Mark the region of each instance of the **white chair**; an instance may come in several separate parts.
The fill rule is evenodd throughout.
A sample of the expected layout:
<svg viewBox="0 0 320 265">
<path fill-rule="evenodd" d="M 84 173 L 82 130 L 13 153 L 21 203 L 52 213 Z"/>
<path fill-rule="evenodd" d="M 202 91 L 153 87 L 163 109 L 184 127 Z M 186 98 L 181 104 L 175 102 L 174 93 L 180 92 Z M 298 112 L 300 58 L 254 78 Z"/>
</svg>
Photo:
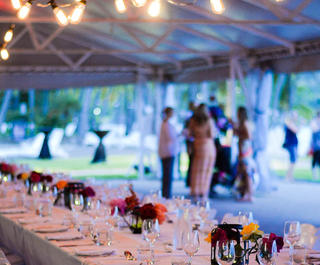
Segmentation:
<svg viewBox="0 0 320 265">
<path fill-rule="evenodd" d="M 24 141 L 17 147 L 4 150 L 0 150 L 0 157 L 8 158 L 11 157 L 23 157 L 34 158 L 38 156 L 40 152 L 44 138 L 44 133 L 38 133 L 36 136 L 30 139 Z"/>
<path fill-rule="evenodd" d="M 308 248 L 312 249 L 314 246 L 317 240 L 317 236 L 316 235 L 318 231 L 318 229 L 314 226 L 310 224 L 301 224 L 300 228 L 301 230 L 301 236 L 299 242 L 302 246 L 303 245 Z"/>
<path fill-rule="evenodd" d="M 49 141 L 48 145 L 49 144 L 50 151 L 53 157 L 61 157 L 65 158 L 68 157 L 68 153 L 66 153 L 64 149 L 61 147 L 61 143 L 64 135 L 64 130 L 60 128 L 54 128 L 50 135 Z"/>
</svg>

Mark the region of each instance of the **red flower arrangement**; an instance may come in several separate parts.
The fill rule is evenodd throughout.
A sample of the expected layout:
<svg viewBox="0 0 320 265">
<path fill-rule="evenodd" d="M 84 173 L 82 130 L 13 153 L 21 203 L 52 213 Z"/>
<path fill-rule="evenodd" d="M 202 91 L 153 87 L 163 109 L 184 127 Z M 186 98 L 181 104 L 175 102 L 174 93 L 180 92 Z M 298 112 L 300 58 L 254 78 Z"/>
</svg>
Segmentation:
<svg viewBox="0 0 320 265">
<path fill-rule="evenodd" d="M 86 198 L 89 197 L 93 197 L 95 196 L 95 192 L 92 187 L 89 186 L 85 188 L 81 191 L 80 192 L 81 195 Z"/>
<path fill-rule="evenodd" d="M 11 174 L 12 172 L 12 166 L 9 164 L 5 163 L 1 163 L 0 165 L 0 169 L 1 173 L 6 174 Z"/>
<path fill-rule="evenodd" d="M 227 235 L 226 231 L 220 228 L 216 228 L 216 232 L 214 233 L 209 233 L 207 238 L 205 238 L 205 241 L 209 242 L 207 243 L 212 243 L 212 245 L 216 245 L 217 242 L 223 243 L 229 240 Z"/>
<path fill-rule="evenodd" d="M 53 181 L 53 177 L 50 175 L 41 175 L 41 182 L 45 182 L 46 180 L 47 183 L 51 183 Z"/>
<path fill-rule="evenodd" d="M 125 199 L 126 207 L 125 211 L 127 212 L 129 211 L 133 211 L 138 205 L 139 207 L 139 199 L 136 194 L 133 190 L 131 186 L 130 188 L 131 196 L 126 197 Z"/>
<path fill-rule="evenodd" d="M 273 242 L 276 241 L 277 248 L 277 252 L 281 252 L 280 251 L 283 247 L 284 244 L 283 237 L 280 237 L 273 233 L 272 232 L 269 236 L 269 238 L 264 238 L 262 239 L 263 244 L 266 244 L 267 248 L 267 249 L 271 254 Z"/>
<path fill-rule="evenodd" d="M 30 175 L 30 179 L 29 177 L 31 183 L 39 183 L 41 180 L 42 174 L 38 172 L 34 171 L 32 171 Z"/>
<path fill-rule="evenodd" d="M 157 215 L 157 212 L 153 204 L 151 203 L 150 203 L 143 205 L 140 209 L 140 216 L 142 220 L 149 219 L 156 219 Z"/>
</svg>

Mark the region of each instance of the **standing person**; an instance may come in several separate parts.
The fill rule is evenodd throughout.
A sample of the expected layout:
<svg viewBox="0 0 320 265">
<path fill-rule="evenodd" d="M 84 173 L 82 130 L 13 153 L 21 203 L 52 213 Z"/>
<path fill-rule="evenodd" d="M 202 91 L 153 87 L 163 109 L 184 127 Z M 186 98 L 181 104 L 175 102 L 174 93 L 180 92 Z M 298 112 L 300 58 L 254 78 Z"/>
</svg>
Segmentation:
<svg viewBox="0 0 320 265">
<path fill-rule="evenodd" d="M 190 187 L 191 183 L 191 172 L 193 157 L 193 143 L 194 139 L 193 138 L 188 136 L 188 134 L 186 134 L 186 147 L 189 160 L 187 175 L 186 182 L 186 186 L 189 187 Z M 196 107 L 194 102 L 190 101 L 188 106 L 189 112 L 189 113 L 188 117 L 185 122 L 185 129 L 186 131 L 189 126 L 190 120 L 191 120 L 194 114 Z"/>
<path fill-rule="evenodd" d="M 215 136 L 213 122 L 209 115 L 207 108 L 204 104 L 200 104 L 196 110 L 189 124 L 188 128 L 188 132 L 189 136 L 194 138 L 193 151 L 193 158 L 191 172 L 191 194 L 195 199 L 205 197 L 203 198 L 208 198 L 209 189 L 213 171 L 216 155 L 216 151 L 213 140 Z"/>
<path fill-rule="evenodd" d="M 238 190 L 240 194 L 239 201 L 246 201 L 251 202 L 253 199 L 253 187 L 252 180 L 253 166 L 252 153 L 253 155 L 251 136 L 252 133 L 249 124 L 248 120 L 248 116 L 246 108 L 242 106 L 240 106 L 237 111 L 238 123 L 234 127 L 234 131 L 238 138 L 238 159 L 237 172 Z"/>
<path fill-rule="evenodd" d="M 174 126 L 170 123 L 170 119 L 174 116 L 174 111 L 172 107 L 167 107 L 162 112 L 163 116 L 163 120 L 161 126 L 159 140 L 158 153 L 161 160 L 162 168 L 162 193 L 163 197 L 167 198 L 171 198 L 171 193 L 173 176 L 174 164 L 174 160 L 178 150 L 178 136 Z"/>
<path fill-rule="evenodd" d="M 313 157 L 312 162 L 312 174 L 314 179 L 318 179 L 319 177 L 317 173 L 317 167 L 320 168 L 320 111 L 318 111 L 317 115 L 311 124 L 312 134 L 311 148 Z"/>
<path fill-rule="evenodd" d="M 294 111 L 289 114 L 289 116 L 285 121 L 285 140 L 283 146 L 283 148 L 287 150 L 289 154 L 290 163 L 288 169 L 286 179 L 289 181 L 293 181 L 294 179 L 293 173 L 297 158 L 297 154 L 298 140 L 297 136 L 298 128 L 298 115 L 296 111 Z"/>
</svg>

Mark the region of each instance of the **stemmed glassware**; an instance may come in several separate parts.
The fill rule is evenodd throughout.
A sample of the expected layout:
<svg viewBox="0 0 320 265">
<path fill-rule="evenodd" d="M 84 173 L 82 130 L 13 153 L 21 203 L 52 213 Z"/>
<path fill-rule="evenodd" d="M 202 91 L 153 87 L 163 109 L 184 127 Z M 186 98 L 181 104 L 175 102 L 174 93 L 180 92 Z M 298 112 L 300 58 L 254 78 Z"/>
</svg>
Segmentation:
<svg viewBox="0 0 320 265">
<path fill-rule="evenodd" d="M 151 255 L 151 264 L 155 264 L 154 250 L 153 248 L 154 244 L 159 237 L 160 235 L 160 228 L 159 223 L 157 219 L 155 220 L 151 219 L 147 219 L 143 221 L 142 226 L 142 232 L 145 239 L 149 244 L 150 251 Z"/>
<path fill-rule="evenodd" d="M 289 253 L 290 260 L 289 264 L 293 265 L 293 256 L 294 246 L 300 239 L 301 233 L 300 226 L 300 222 L 298 221 L 287 221 L 286 223 L 285 221 L 284 232 L 284 237 L 285 241 L 289 244 L 290 248 L 290 255 Z"/>
<path fill-rule="evenodd" d="M 105 223 L 107 228 L 106 235 L 106 242 L 109 247 L 112 243 L 113 232 L 118 222 L 118 207 L 115 207 L 113 214 L 111 208 L 106 208 L 105 210 L 106 214 L 105 219 Z"/>
<path fill-rule="evenodd" d="M 192 257 L 195 256 L 193 255 L 199 251 L 200 245 L 199 234 L 197 230 L 187 230 L 189 231 L 185 231 L 182 236 L 183 249 L 185 253 L 189 256 L 188 263 L 186 264 L 191 265 L 192 261 Z"/>
<path fill-rule="evenodd" d="M 76 212 L 80 212 L 83 208 L 84 203 L 84 199 L 82 195 L 80 194 L 73 194 L 71 197 L 72 201 L 71 202 L 72 210 Z"/>
<path fill-rule="evenodd" d="M 232 241 L 229 241 L 225 242 L 217 242 L 218 249 L 217 247 L 218 255 L 217 255 L 219 263 L 219 264 L 224 265 L 232 264 L 235 259 L 236 254 L 235 253 L 235 249 L 234 242 Z"/>
</svg>

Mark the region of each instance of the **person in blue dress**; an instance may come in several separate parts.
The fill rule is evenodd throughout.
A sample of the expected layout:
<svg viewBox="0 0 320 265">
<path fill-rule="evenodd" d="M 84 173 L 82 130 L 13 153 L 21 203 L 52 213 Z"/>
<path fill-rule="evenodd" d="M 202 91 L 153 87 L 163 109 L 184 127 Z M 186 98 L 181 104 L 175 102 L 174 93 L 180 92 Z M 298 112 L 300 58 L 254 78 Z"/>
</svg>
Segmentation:
<svg viewBox="0 0 320 265">
<path fill-rule="evenodd" d="M 294 180 L 294 169 L 297 159 L 298 153 L 297 155 L 298 143 L 297 133 L 298 131 L 298 116 L 297 112 L 293 111 L 285 121 L 285 140 L 283 146 L 283 148 L 287 150 L 289 154 L 290 163 L 288 169 L 287 173 L 286 178 L 289 182 Z"/>
</svg>

